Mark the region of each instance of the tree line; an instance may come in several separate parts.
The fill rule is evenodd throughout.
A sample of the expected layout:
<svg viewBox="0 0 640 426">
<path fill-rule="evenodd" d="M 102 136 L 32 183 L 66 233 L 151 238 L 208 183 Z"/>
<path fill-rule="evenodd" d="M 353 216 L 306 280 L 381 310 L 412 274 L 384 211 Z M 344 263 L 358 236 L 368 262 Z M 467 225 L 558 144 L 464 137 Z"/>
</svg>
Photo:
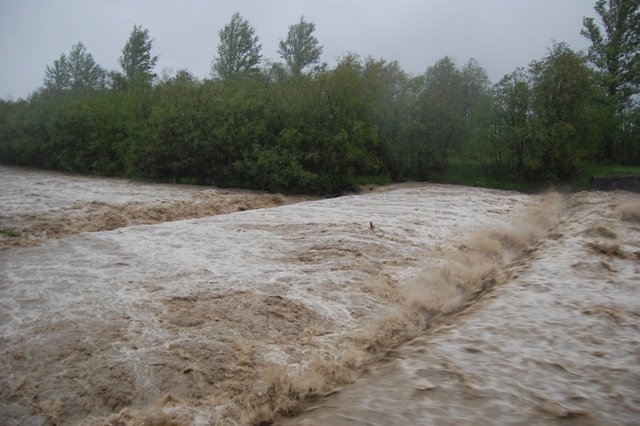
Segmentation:
<svg viewBox="0 0 640 426">
<path fill-rule="evenodd" d="M 582 34 L 593 43 L 587 53 L 575 52 L 566 44 L 554 42 L 544 57 L 516 70 L 492 85 L 480 64 L 472 58 L 462 65 L 445 56 L 416 77 L 405 72 L 397 62 L 349 53 L 338 60 L 334 68 L 320 63 L 322 47 L 314 34 L 315 25 L 302 17 L 280 42 L 278 51 L 283 62 L 263 63 L 259 39 L 249 22 L 236 13 L 219 32 L 220 41 L 210 77 L 200 81 L 185 69 L 162 79 L 154 73 L 157 57 L 152 55 L 152 41 L 147 30 L 135 25 L 119 59 L 121 71 L 105 71 L 80 42 L 45 68 L 44 85 L 25 100 L 12 101 L 0 100 L 0 162 L 76 173 L 240 187 L 286 192 L 333 193 L 352 186 L 360 178 L 391 180 L 428 179 L 446 172 L 452 163 L 477 165 L 485 175 L 499 179 L 555 184 L 573 178 L 587 164 L 617 164 L 640 165 L 640 0 L 597 0 L 595 7 L 598 19 L 584 18 Z"/>
</svg>

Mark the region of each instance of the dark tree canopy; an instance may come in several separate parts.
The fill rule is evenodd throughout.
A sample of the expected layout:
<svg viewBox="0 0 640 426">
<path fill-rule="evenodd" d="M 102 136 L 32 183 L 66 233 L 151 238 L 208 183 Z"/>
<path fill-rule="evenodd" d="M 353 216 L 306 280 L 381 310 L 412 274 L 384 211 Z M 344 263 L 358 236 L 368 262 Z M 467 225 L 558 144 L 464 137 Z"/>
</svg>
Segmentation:
<svg viewBox="0 0 640 426">
<path fill-rule="evenodd" d="M 278 52 L 285 61 L 261 63 L 260 45 L 254 29 L 237 12 L 219 32 L 218 54 L 212 64 L 213 78 L 200 80 L 183 68 L 174 75 L 166 69 L 162 78 L 152 81 L 157 57 L 152 57 L 149 33 L 136 25 L 120 57 L 123 72 L 109 71 L 108 79 L 81 42 L 47 66 L 43 86 L 27 100 L 0 102 L 0 162 L 74 172 L 288 192 L 334 194 L 364 183 L 424 179 L 526 189 L 554 183 L 584 188 L 586 174 L 596 170 L 616 171 L 617 166 L 640 166 L 640 94 L 638 90 L 638 0 L 594 0 L 600 20 L 585 18 L 582 33 L 594 42 L 588 54 L 575 52 L 565 43 L 555 41 L 544 57 L 514 71 L 492 86 L 486 72 L 474 58 L 460 65 L 447 55 L 427 68 L 425 73 L 415 76 L 404 72 L 397 62 L 347 53 L 334 67 L 316 66 L 322 49 L 313 35 L 315 26 L 302 18 L 291 27 Z"/>
<path fill-rule="evenodd" d="M 255 34 L 255 30 L 248 21 L 242 18 L 239 13 L 235 13 L 232 17 L 230 23 L 224 26 L 219 32 L 220 42 L 218 46 L 218 54 L 215 58 L 212 64 L 212 74 L 221 78 L 225 79 L 235 74 L 240 73 L 255 72 L 259 70 L 258 66 L 262 57 L 260 52 L 262 46 L 259 42 L 259 37 Z"/>
<path fill-rule="evenodd" d="M 423 127 L 423 138 L 429 147 L 428 152 L 436 167 L 445 167 L 452 149 L 458 149 L 463 135 L 463 76 L 453 60 L 449 57 L 445 57 L 428 68 L 424 76 L 424 86 L 420 104 L 421 112 L 424 121 L 429 124 Z"/>
<path fill-rule="evenodd" d="M 532 91 L 531 113 L 534 118 L 531 135 L 533 141 L 529 167 L 532 173 L 537 173 L 539 178 L 552 181 L 569 177 L 574 175 L 587 150 L 593 132 L 590 132 L 592 85 L 591 74 L 584 58 L 570 49 L 565 43 L 556 43 L 542 60 L 531 62 L 529 69 Z"/>
<path fill-rule="evenodd" d="M 287 39 L 280 41 L 278 52 L 285 61 L 292 75 L 296 76 L 300 75 L 307 66 L 318 64 L 323 50 L 317 39 L 313 34 L 315 30 L 315 23 L 304 21 L 304 17 L 301 17 L 299 23 L 290 26 Z"/>
</svg>

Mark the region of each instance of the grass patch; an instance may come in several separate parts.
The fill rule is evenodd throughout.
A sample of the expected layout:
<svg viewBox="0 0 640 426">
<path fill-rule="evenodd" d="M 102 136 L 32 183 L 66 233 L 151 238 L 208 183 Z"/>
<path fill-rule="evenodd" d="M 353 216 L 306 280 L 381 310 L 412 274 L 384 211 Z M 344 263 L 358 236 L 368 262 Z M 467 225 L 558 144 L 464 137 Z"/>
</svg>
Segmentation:
<svg viewBox="0 0 640 426">
<path fill-rule="evenodd" d="M 378 175 L 360 176 L 355 177 L 350 180 L 350 184 L 353 186 L 374 185 L 386 185 L 392 183 L 392 180 L 390 174 L 386 174 L 382 175 Z"/>
<path fill-rule="evenodd" d="M 18 231 L 8 228 L 1 228 L 0 231 L 4 237 L 11 237 L 16 238 L 21 236 L 21 233 Z"/>
<path fill-rule="evenodd" d="M 611 174 L 619 174 L 640 175 L 640 167 L 636 166 L 599 165 L 593 164 L 589 164 L 583 166 L 577 176 L 569 182 L 571 186 L 576 189 L 585 190 L 589 189 L 592 177 L 606 177 Z"/>
<path fill-rule="evenodd" d="M 507 190 L 528 191 L 540 189 L 536 186 L 520 178 L 509 176 L 494 177 L 487 174 L 486 166 L 479 162 L 469 161 L 464 161 L 456 159 L 451 159 L 449 163 L 446 171 L 439 173 L 433 175 L 428 181 L 439 183 L 465 185 L 477 187 L 503 189 Z"/>
<path fill-rule="evenodd" d="M 548 184 L 532 182 L 512 174 L 488 172 L 487 166 L 479 162 L 450 159 L 446 171 L 433 174 L 428 180 L 432 182 L 440 183 L 466 185 L 470 186 L 530 192 L 548 189 Z M 554 187 L 566 190 L 589 190 L 592 177 L 605 177 L 611 174 L 628 175 L 640 175 L 640 166 L 625 166 L 589 164 L 583 166 L 575 177 L 565 182 L 557 182 Z"/>
<path fill-rule="evenodd" d="M 584 170 L 588 172 L 595 177 L 605 177 L 611 173 L 620 174 L 640 174 L 640 166 L 611 166 L 592 165 L 584 167 Z"/>
</svg>

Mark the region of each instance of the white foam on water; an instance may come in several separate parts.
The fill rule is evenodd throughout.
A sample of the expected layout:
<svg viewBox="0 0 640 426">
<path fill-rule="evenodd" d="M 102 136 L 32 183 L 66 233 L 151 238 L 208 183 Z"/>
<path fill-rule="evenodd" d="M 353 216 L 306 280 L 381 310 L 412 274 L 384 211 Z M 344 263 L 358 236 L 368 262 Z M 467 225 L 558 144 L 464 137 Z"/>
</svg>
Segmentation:
<svg viewBox="0 0 640 426">
<path fill-rule="evenodd" d="M 184 424 L 241 423 L 248 404 L 265 393 L 263 371 L 273 364 L 286 364 L 290 373 L 305 375 L 318 359 L 333 360 L 348 355 L 359 333 L 383 316 L 401 311 L 400 291 L 425 269 L 441 267 L 476 231 L 508 222 L 539 202 L 541 196 L 446 185 L 410 185 L 397 189 L 202 218 L 128 227 L 45 240 L 37 246 L 0 249 L 0 420 L 10 424 L 60 422 L 95 424 L 106 421 L 131 421 L 161 414 Z M 613 200 L 601 194 L 582 218 L 565 224 L 564 239 L 546 241 L 532 267 L 507 286 L 496 289 L 489 298 L 475 302 L 490 316 L 471 323 L 471 314 L 429 336 L 428 349 L 408 347 L 407 351 L 421 353 L 417 360 L 403 354 L 395 367 L 403 380 L 382 377 L 377 394 L 360 379 L 353 387 L 364 386 L 365 407 L 374 402 L 394 420 L 445 419 L 425 416 L 433 403 L 447 401 L 445 416 L 468 422 L 474 415 L 460 406 L 489 407 L 505 413 L 527 400 L 540 401 L 540 395 L 527 393 L 528 380 L 545 383 L 545 374 L 581 371 L 569 353 L 559 365 L 557 358 L 579 346 L 562 332 L 582 336 L 613 318 L 618 323 L 602 328 L 601 345 L 620 357 L 615 367 L 633 365 L 634 357 L 626 352 L 638 342 L 618 324 L 629 322 L 637 331 L 637 297 L 631 293 L 638 274 L 637 260 L 586 252 L 583 245 L 595 239 L 586 235 L 573 246 L 568 245 L 583 220 L 602 220 L 598 207 Z M 7 218 L 33 210 L 64 209 L 77 202 L 138 203 L 192 199 L 193 187 L 152 185 L 50 174 L 10 169 L 12 190 L 0 192 L 0 217 Z M 450 396 L 463 377 L 476 395 L 498 395 L 473 404 Z M 411 416 L 393 414 L 394 394 L 401 395 L 411 382 Z M 618 220 L 611 218 L 626 253 L 633 253 L 634 228 L 623 228 Z M 527 354 L 519 353 L 518 333 L 538 341 Z M 563 406 L 571 406 L 553 386 L 542 396 Z M 603 375 L 611 373 L 609 354 L 593 358 Z M 611 394 L 580 388 L 574 392 L 589 400 Z M 496 369 L 477 361 L 484 352 L 501 360 Z M 635 407 L 627 387 L 612 384 Z M 579 328 L 561 328 L 564 321 L 583 321 Z M 579 312 L 570 313 L 552 313 L 564 304 Z M 572 267 L 578 257 L 586 258 L 584 267 Z M 512 379 L 503 378 L 511 366 L 515 372 Z M 431 360 L 432 367 L 421 365 L 420 357 Z M 564 412 L 578 416 L 573 407 Z"/>
<path fill-rule="evenodd" d="M 471 307 L 424 335 L 395 349 L 391 358 L 339 393 L 319 403 L 320 407 L 296 418 L 291 424 L 553 424 L 636 424 L 640 413 L 640 366 L 638 355 L 640 344 L 640 299 L 637 292 L 640 278 L 640 222 L 616 219 L 615 207 L 631 202 L 636 208 L 640 207 L 639 196 L 622 193 L 608 193 L 573 195 L 574 205 L 563 222 L 540 244 L 530 262 L 519 266 L 513 278 L 475 302 Z"/>
</svg>

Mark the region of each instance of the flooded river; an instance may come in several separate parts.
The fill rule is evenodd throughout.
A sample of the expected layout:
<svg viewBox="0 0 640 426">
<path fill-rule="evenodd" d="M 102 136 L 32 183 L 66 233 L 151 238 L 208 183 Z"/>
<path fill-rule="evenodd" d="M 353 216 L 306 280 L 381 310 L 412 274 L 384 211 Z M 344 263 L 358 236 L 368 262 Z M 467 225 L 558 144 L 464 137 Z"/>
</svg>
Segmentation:
<svg viewBox="0 0 640 426">
<path fill-rule="evenodd" d="M 132 425 L 343 424 L 636 424 L 640 414 L 640 196 L 628 193 L 528 194 L 446 185 L 413 184 L 366 188 L 362 194 L 322 200 L 190 186 L 146 184 L 114 179 L 96 179 L 0 166 L 0 302 L 0 424 Z"/>
</svg>

